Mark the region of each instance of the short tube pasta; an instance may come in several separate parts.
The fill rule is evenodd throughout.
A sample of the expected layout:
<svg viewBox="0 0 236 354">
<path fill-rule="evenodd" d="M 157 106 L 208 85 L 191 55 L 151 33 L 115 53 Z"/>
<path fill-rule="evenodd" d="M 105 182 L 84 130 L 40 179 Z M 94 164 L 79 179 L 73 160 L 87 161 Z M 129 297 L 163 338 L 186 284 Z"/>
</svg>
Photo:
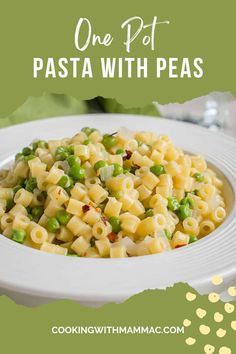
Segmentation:
<svg viewBox="0 0 236 354">
<path fill-rule="evenodd" d="M 191 155 L 176 147 L 167 135 L 158 135 L 153 132 L 133 132 L 123 128 L 113 133 L 103 134 L 94 128 L 85 127 L 74 136 L 46 141 L 42 140 L 36 141 L 16 155 L 14 164 L 7 170 L 0 171 L 0 233 L 14 241 L 41 251 L 59 255 L 98 258 L 120 258 L 156 254 L 188 245 L 209 234 L 223 222 L 227 215 L 227 204 L 223 194 L 223 182 L 214 170 L 209 168 L 203 156 Z"/>
</svg>

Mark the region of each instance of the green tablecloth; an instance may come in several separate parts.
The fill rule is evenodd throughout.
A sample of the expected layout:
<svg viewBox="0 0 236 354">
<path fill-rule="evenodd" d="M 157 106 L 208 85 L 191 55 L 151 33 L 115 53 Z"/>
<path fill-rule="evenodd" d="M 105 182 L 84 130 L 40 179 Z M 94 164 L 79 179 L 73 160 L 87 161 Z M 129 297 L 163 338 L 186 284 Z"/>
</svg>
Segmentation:
<svg viewBox="0 0 236 354">
<path fill-rule="evenodd" d="M 114 99 L 106 99 L 99 97 L 90 101 L 84 101 L 62 94 L 45 94 L 39 97 L 29 97 L 17 110 L 7 117 L 0 118 L 0 128 L 29 121 L 51 117 L 56 117 L 58 116 L 82 114 L 92 112 L 122 113 L 127 114 L 140 114 L 152 116 L 158 116 L 159 114 L 156 105 L 150 104 L 140 108 L 125 108 Z"/>
<path fill-rule="evenodd" d="M 88 107 L 85 101 L 78 100 L 72 97 L 66 95 L 58 94 L 45 94 L 39 97 L 29 97 L 22 106 L 21 106 L 14 112 L 8 117 L 0 118 L 0 128 L 28 121 L 40 119 L 49 117 L 66 115 L 81 114 L 88 112 Z"/>
</svg>

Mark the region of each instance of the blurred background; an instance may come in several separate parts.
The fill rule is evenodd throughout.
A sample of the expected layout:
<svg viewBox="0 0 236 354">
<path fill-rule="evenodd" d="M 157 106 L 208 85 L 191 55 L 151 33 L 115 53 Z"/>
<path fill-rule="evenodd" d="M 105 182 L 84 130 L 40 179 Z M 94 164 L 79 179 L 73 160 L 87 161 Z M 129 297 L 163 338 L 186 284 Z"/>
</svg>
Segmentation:
<svg viewBox="0 0 236 354">
<path fill-rule="evenodd" d="M 0 118 L 0 128 L 15 124 L 33 120 L 66 115 L 71 115 L 91 113 L 115 113 L 138 114 L 161 117 L 188 122 L 203 126 L 214 131 L 222 131 L 236 137 L 236 101 L 230 93 L 226 92 L 223 93 L 217 92 L 212 93 L 186 102 L 182 104 L 174 103 L 164 105 L 154 102 L 142 108 L 134 108 L 126 109 L 114 99 L 106 99 L 101 97 L 97 97 L 91 100 L 84 101 L 62 94 L 45 94 L 39 97 L 30 97 L 14 112 L 9 117 Z"/>
</svg>

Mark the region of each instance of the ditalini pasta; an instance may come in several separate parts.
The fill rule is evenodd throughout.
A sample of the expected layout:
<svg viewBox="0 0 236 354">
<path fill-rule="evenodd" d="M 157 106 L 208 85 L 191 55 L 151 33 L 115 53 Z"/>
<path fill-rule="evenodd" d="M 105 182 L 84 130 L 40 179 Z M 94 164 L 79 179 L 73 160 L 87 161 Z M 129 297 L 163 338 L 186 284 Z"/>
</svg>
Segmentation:
<svg viewBox="0 0 236 354">
<path fill-rule="evenodd" d="M 112 134 L 101 134 L 98 130 L 86 127 L 73 137 L 59 140 L 35 141 L 15 156 L 15 162 L 9 170 L 0 172 L 0 230 L 3 235 L 17 242 L 42 251 L 62 255 L 86 257 L 104 257 L 119 258 L 159 253 L 187 245 L 207 235 L 220 225 L 226 217 L 225 201 L 222 195 L 222 182 L 214 171 L 210 169 L 202 156 L 192 156 L 175 147 L 168 136 L 145 132 L 132 132 L 124 128 Z"/>
</svg>

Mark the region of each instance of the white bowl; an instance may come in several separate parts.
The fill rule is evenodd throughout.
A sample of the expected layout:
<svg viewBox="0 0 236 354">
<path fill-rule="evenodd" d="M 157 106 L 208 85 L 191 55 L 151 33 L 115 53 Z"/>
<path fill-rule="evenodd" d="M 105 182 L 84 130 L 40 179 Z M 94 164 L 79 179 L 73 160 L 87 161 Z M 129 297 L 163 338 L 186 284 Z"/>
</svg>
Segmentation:
<svg viewBox="0 0 236 354">
<path fill-rule="evenodd" d="M 179 282 L 187 282 L 201 293 L 209 293 L 213 288 L 210 281 L 212 276 L 217 274 L 224 277 L 224 282 L 216 289 L 224 293 L 228 284 L 232 285 L 236 278 L 236 214 L 235 202 L 236 188 L 236 141 L 232 138 L 223 134 L 213 133 L 203 128 L 184 123 L 170 121 L 164 119 L 140 116 L 106 114 L 94 115 L 95 114 L 49 119 L 23 124 L 0 130 L 0 168 L 9 163 L 13 155 L 36 138 L 49 139 L 60 138 L 73 135 L 84 126 L 96 127 L 103 132 L 115 132 L 121 125 L 136 130 L 154 131 L 159 134 L 169 134 L 175 145 L 193 153 L 202 154 L 224 179 L 224 191 L 227 204 L 228 215 L 226 221 L 210 235 L 189 246 L 161 254 L 121 259 L 91 259 L 59 256 L 38 251 L 13 242 L 0 234 L 0 293 L 8 295 L 16 301 L 30 306 L 48 302 L 54 299 L 64 298 L 76 300 L 85 305 L 96 306 L 109 302 L 121 302 L 133 295 L 147 289 L 164 288 Z"/>
</svg>

